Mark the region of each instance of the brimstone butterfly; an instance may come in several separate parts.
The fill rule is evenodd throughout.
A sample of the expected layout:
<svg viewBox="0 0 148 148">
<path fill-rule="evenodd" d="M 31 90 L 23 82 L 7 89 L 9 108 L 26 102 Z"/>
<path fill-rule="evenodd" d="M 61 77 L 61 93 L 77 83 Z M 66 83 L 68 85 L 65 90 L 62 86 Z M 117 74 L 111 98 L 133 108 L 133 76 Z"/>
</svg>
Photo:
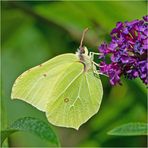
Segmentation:
<svg viewBox="0 0 148 148">
<path fill-rule="evenodd" d="M 57 126 L 73 128 L 77 129 L 91 117 L 98 112 L 101 102 L 103 93 L 102 84 L 100 78 L 96 76 L 95 71 L 95 67 L 93 63 L 93 55 L 88 55 L 88 51 L 86 47 L 82 49 L 75 54 L 70 53 L 66 54 L 63 54 L 51 59 L 46 62 L 28 70 L 19 76 L 16 80 L 13 86 L 11 96 L 12 99 L 19 99 L 29 103 L 38 109 L 45 112 L 49 122 Z"/>
</svg>

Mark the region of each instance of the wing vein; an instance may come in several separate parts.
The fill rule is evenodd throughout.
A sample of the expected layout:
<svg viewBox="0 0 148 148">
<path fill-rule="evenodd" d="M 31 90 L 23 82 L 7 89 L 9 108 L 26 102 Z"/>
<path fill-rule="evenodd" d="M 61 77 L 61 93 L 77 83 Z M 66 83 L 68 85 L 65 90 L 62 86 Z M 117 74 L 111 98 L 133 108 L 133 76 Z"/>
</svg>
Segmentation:
<svg viewBox="0 0 148 148">
<path fill-rule="evenodd" d="M 70 109 L 73 105 L 74 106 L 75 103 L 79 98 L 81 102 L 80 93 L 82 82 L 83 79 L 81 79 L 79 87 L 78 94 L 75 100 L 71 106 L 70 105 Z"/>
<path fill-rule="evenodd" d="M 91 102 L 93 104 L 92 102 L 90 89 L 89 83 L 86 75 L 85 74 L 86 81 L 88 88 L 88 90 Z"/>
<path fill-rule="evenodd" d="M 82 74 L 83 70 L 75 77 L 74 76 L 74 80 L 73 78 L 72 80 L 67 86 L 59 95 L 55 101 L 68 89 L 72 84 L 74 81 L 78 79 L 81 74 Z"/>
</svg>

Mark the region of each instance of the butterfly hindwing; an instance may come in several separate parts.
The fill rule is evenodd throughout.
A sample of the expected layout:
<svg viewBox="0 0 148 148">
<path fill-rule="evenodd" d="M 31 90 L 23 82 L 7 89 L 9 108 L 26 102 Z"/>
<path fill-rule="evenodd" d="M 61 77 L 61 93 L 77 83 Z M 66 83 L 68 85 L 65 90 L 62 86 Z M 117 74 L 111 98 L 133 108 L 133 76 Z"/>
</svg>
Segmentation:
<svg viewBox="0 0 148 148">
<path fill-rule="evenodd" d="M 50 122 L 55 125 L 74 128 L 77 129 L 81 126 L 80 125 L 84 123 L 92 116 L 98 111 L 101 103 L 103 93 L 102 86 L 100 79 L 96 78 L 94 75 L 92 70 L 88 72 L 84 72 L 84 65 L 80 63 L 75 63 L 68 69 L 66 74 L 62 77 L 61 81 L 54 86 L 55 91 L 53 91 L 52 97 L 53 97 L 51 101 L 47 104 L 46 114 L 49 121 Z M 73 67 L 78 67 L 76 68 L 71 68 Z"/>
</svg>

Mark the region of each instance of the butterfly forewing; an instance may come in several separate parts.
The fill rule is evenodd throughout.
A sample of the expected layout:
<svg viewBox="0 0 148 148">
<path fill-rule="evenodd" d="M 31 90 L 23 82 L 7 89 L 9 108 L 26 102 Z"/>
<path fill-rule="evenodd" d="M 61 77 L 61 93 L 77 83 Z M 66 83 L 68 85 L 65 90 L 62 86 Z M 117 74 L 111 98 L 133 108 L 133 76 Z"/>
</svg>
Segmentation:
<svg viewBox="0 0 148 148">
<path fill-rule="evenodd" d="M 39 109 L 43 111 L 45 111 L 46 106 L 48 101 L 52 98 L 51 95 L 52 90 L 53 92 L 53 87 L 58 81 L 59 77 L 61 80 L 61 77 L 65 71 L 69 66 L 73 64 L 73 62 L 78 61 L 78 58 L 74 55 L 76 54 L 64 54 L 59 56 L 58 56 L 44 63 L 33 68 L 28 70 L 18 77 L 13 86 L 12 91 L 11 98 L 14 99 L 20 99 L 25 101 L 33 105 Z"/>
</svg>

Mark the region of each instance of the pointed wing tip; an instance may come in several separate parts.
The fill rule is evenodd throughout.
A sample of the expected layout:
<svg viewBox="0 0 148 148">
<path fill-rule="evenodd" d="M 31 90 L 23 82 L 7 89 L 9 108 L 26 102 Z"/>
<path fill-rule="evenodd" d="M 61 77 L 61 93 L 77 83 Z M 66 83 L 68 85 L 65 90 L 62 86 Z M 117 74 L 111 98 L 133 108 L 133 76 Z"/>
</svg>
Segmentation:
<svg viewBox="0 0 148 148">
<path fill-rule="evenodd" d="M 77 126 L 60 126 L 62 127 L 69 128 L 73 129 L 77 131 L 79 130 L 80 126 L 75 127 Z"/>
<path fill-rule="evenodd" d="M 66 128 L 71 128 L 78 131 L 79 130 L 81 125 L 77 126 L 70 126 Z"/>
<path fill-rule="evenodd" d="M 78 131 L 80 127 L 79 125 L 79 127 L 75 127 L 74 129 Z"/>
<path fill-rule="evenodd" d="M 12 90 L 11 92 L 11 96 L 10 97 L 11 99 L 15 99 L 15 95 L 14 97 Z"/>
<path fill-rule="evenodd" d="M 16 85 L 14 81 L 11 91 L 11 97 L 9 98 L 14 99 L 16 98 L 14 94 L 14 89 Z"/>
<path fill-rule="evenodd" d="M 65 126 L 66 128 L 70 128 L 74 129 L 78 131 L 80 128 L 80 126 L 83 124 L 76 126 Z M 64 126 L 63 125 L 63 127 L 64 127 Z"/>
<path fill-rule="evenodd" d="M 66 125 L 62 124 L 59 124 L 52 121 L 51 121 L 47 118 L 49 123 L 50 123 L 55 126 L 61 127 L 74 129 L 78 131 L 80 127 L 82 124 L 80 125 L 75 126 L 73 125 L 68 125 L 64 124 Z"/>
<path fill-rule="evenodd" d="M 20 99 L 18 98 L 12 93 L 11 92 L 11 97 L 9 97 L 13 100 L 16 99 Z"/>
<path fill-rule="evenodd" d="M 14 87 L 13 85 L 10 98 L 12 99 L 16 99 L 17 98 L 14 94 L 14 89 L 13 91 Z"/>
</svg>

